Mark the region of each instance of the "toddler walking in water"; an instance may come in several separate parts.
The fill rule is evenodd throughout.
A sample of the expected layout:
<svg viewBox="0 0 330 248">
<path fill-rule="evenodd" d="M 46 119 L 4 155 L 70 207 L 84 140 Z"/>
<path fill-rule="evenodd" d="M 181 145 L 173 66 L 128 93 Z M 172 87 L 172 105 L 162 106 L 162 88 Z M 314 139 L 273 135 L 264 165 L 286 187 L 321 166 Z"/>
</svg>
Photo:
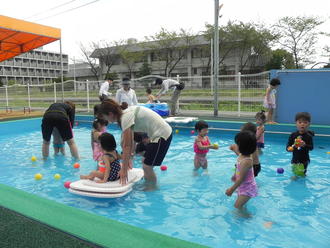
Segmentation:
<svg viewBox="0 0 330 248">
<path fill-rule="evenodd" d="M 208 162 L 206 156 L 210 148 L 211 149 L 218 149 L 218 145 L 216 144 L 211 145 L 209 138 L 207 135 L 208 133 L 208 124 L 204 121 L 198 121 L 195 125 L 195 129 L 198 133 L 197 137 L 195 138 L 194 147 L 195 156 L 194 159 L 194 174 L 196 174 L 198 169 L 201 167 L 204 169 L 203 174 L 208 174 L 207 168 L 208 166 Z"/>
<path fill-rule="evenodd" d="M 273 121 L 273 117 L 274 109 L 276 109 L 276 88 L 281 84 L 279 79 L 275 78 L 273 78 L 270 82 L 270 83 L 267 89 L 266 88 L 266 93 L 264 99 L 263 106 L 268 109 L 266 121 L 270 124 L 277 124 Z"/>
<path fill-rule="evenodd" d="M 257 146 L 258 154 L 261 155 L 262 155 L 262 150 L 260 150 L 264 148 L 264 134 L 265 130 L 264 125 L 266 121 L 266 117 L 265 112 L 266 111 L 262 110 L 255 115 L 257 127 L 256 132 Z"/>
<path fill-rule="evenodd" d="M 227 196 L 231 196 L 236 189 L 237 189 L 238 196 L 234 205 L 236 209 L 237 208 L 241 208 L 253 197 L 257 196 L 257 187 L 256 182 L 254 177 L 253 166 L 253 161 L 251 155 L 255 152 L 256 148 L 256 138 L 254 134 L 249 131 L 242 131 L 235 136 L 235 143 L 237 144 L 240 154 L 237 159 L 237 167 L 231 181 L 234 181 L 234 184 L 229 188 L 225 192 Z"/>
</svg>

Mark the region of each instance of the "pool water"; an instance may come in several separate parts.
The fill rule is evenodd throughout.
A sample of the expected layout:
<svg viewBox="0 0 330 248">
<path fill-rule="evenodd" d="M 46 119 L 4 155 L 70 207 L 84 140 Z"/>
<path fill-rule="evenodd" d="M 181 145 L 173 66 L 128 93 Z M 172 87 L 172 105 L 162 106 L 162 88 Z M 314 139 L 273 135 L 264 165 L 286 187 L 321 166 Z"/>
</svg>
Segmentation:
<svg viewBox="0 0 330 248">
<path fill-rule="evenodd" d="M 261 157 L 262 170 L 256 180 L 259 188 L 259 196 L 249 201 L 247 205 L 249 216 L 243 215 L 233 207 L 236 196 L 235 192 L 232 197 L 225 196 L 225 190 L 232 185 L 231 179 L 236 157 L 228 148 L 233 142 L 234 132 L 225 132 L 210 130 L 209 136 L 211 141 L 219 143 L 219 150 L 212 150 L 208 153 L 209 175 L 193 175 L 193 147 L 194 137 L 188 129 L 180 129 L 178 134 L 174 134 L 173 141 L 163 164 L 168 166 L 167 172 L 155 167 L 159 182 L 159 190 L 152 192 L 143 192 L 143 181 L 136 184 L 133 191 L 126 196 L 118 199 L 95 199 L 71 194 L 63 186 L 64 182 L 78 180 L 80 174 L 86 174 L 97 166 L 92 159 L 90 143 L 90 128 L 87 124 L 76 127 L 74 133 L 81 157 L 81 168 L 75 169 L 70 155 L 54 157 L 52 154 L 46 162 L 41 161 L 41 146 L 40 119 L 5 123 L 0 123 L 0 162 L 0 183 L 8 185 L 64 204 L 159 233 L 213 247 L 329 247 L 330 241 L 329 229 L 330 225 L 330 153 L 330 145 L 329 138 L 314 137 L 314 150 L 310 153 L 311 161 L 308 170 L 308 176 L 295 181 L 291 180 L 290 160 L 292 155 L 284 151 L 288 136 L 284 135 L 266 135 L 266 146 Z M 107 129 L 114 134 L 119 145 L 120 132 L 116 126 L 112 125 Z M 137 157 L 134 162 L 134 167 L 141 167 L 141 157 Z M 38 182 L 34 179 L 35 173 L 41 173 L 44 178 Z M 29 159 L 34 155 L 38 157 L 38 161 L 34 163 Z M 284 174 L 277 174 L 277 168 L 284 168 Z M 62 176 L 60 180 L 53 179 L 56 172 Z M 67 155 L 70 151 L 66 146 Z M 20 133 L 14 132 L 21 129 Z"/>
</svg>

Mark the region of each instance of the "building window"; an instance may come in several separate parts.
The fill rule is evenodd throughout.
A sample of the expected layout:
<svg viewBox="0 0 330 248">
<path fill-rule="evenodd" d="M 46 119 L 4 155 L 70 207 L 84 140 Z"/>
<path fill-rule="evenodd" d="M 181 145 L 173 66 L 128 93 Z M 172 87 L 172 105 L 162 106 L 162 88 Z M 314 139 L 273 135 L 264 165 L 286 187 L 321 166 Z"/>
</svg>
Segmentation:
<svg viewBox="0 0 330 248">
<path fill-rule="evenodd" d="M 198 69 L 197 68 L 193 68 L 193 73 L 195 76 L 198 72 Z"/>
</svg>

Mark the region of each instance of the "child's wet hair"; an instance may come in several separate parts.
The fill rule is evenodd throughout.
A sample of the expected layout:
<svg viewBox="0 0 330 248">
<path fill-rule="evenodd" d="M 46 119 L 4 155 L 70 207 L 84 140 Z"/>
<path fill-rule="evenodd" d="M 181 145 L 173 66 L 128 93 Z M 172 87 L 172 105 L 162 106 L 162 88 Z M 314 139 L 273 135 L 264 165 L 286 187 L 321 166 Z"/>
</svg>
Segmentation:
<svg viewBox="0 0 330 248">
<path fill-rule="evenodd" d="M 108 121 L 101 118 L 95 118 L 92 125 L 94 129 L 97 129 L 98 128 L 98 124 L 105 126 L 109 125 L 108 124 Z"/>
<path fill-rule="evenodd" d="M 277 78 L 273 78 L 272 80 L 271 78 L 270 85 L 275 86 L 277 86 L 281 84 L 280 80 Z"/>
<path fill-rule="evenodd" d="M 257 112 L 255 116 L 256 120 L 259 120 L 263 123 L 267 122 L 266 121 L 266 117 L 265 112 L 266 111 L 262 110 L 258 112 Z"/>
<path fill-rule="evenodd" d="M 295 121 L 301 120 L 311 122 L 311 115 L 307 112 L 301 112 L 297 113 L 295 117 Z"/>
<path fill-rule="evenodd" d="M 235 135 L 235 142 L 238 146 L 239 152 L 243 155 L 248 156 L 255 152 L 257 144 L 256 138 L 255 134 L 250 131 L 242 131 Z"/>
<path fill-rule="evenodd" d="M 208 124 L 204 121 L 200 120 L 202 121 L 198 121 L 195 125 L 195 130 L 200 131 L 203 129 L 208 128 Z"/>
<path fill-rule="evenodd" d="M 115 139 L 113 135 L 109 133 L 104 133 L 100 135 L 98 139 L 99 139 L 101 147 L 106 151 L 112 151 L 116 150 L 116 143 Z"/>
<path fill-rule="evenodd" d="M 257 128 L 255 124 L 251 122 L 249 122 L 245 123 L 241 128 L 241 131 L 249 131 L 253 133 L 254 134 L 256 134 Z"/>
</svg>

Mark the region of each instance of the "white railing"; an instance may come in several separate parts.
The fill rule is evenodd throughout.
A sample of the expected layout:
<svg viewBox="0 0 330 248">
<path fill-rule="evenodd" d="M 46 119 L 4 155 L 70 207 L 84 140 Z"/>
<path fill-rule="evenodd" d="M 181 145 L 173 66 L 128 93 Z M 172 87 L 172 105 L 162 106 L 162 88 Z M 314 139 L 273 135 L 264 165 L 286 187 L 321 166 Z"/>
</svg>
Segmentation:
<svg viewBox="0 0 330 248">
<path fill-rule="evenodd" d="M 5 108 L 20 108 L 27 107 L 31 109 L 46 109 L 51 103 L 66 100 L 71 100 L 75 102 L 79 111 L 91 111 L 91 105 L 99 103 L 98 94 L 99 88 L 103 81 L 76 81 L 70 80 L 63 83 L 64 91 L 62 95 L 62 84 L 53 82 L 48 84 L 31 84 L 23 85 L 17 84 L 8 86 L 0 87 L 0 107 Z M 254 74 L 220 75 L 218 78 L 218 101 L 219 115 L 222 116 L 226 115 L 235 117 L 248 116 L 254 116 L 255 112 L 260 111 L 264 94 L 269 81 L 269 72 Z M 182 91 L 180 99 L 180 108 L 182 113 L 186 113 L 199 114 L 213 116 L 214 104 L 214 95 L 212 83 L 212 78 L 209 76 L 197 76 L 189 77 L 176 75 L 172 78 L 185 83 L 185 89 Z M 159 89 L 154 84 L 155 78 L 159 77 L 164 79 L 164 77 L 156 75 L 150 75 L 139 78 L 135 78 L 131 80 L 131 87 L 136 91 L 139 102 L 143 103 L 147 101 L 145 94 L 146 89 L 151 88 L 157 93 Z M 115 98 L 115 92 L 120 86 L 120 81 L 115 79 L 114 84 L 109 88 Z M 170 93 L 162 98 L 163 101 L 169 101 L 170 97 Z M 59 98 L 57 94 L 61 94 Z"/>
</svg>

